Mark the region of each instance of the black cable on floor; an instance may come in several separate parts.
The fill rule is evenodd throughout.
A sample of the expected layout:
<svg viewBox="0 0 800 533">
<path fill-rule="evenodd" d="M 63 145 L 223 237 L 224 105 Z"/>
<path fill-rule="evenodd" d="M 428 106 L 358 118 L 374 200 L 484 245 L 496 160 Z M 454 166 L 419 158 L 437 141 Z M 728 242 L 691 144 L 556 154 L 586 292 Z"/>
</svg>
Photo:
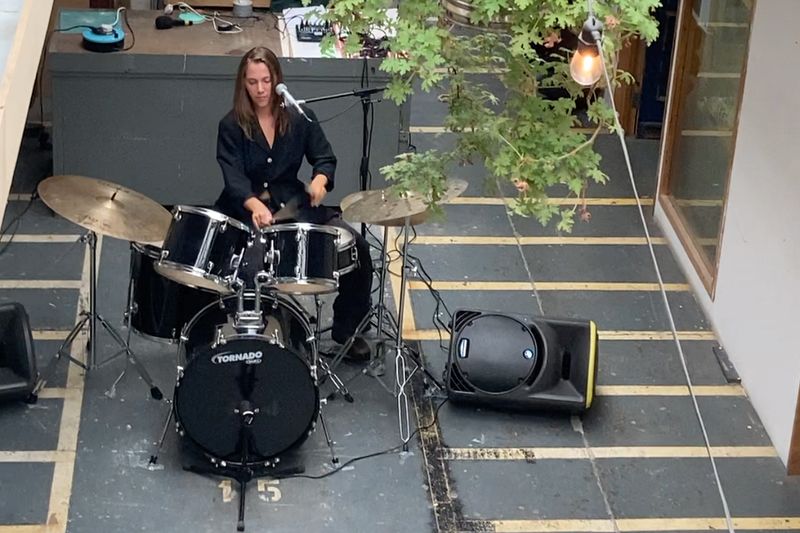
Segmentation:
<svg viewBox="0 0 800 533">
<path fill-rule="evenodd" d="M 28 202 L 22 211 L 13 218 L 0 232 L 0 241 L 4 237 L 12 226 L 13 224 L 14 227 L 8 239 L 0 248 L 0 256 L 4 253 L 13 241 L 13 240 L 16 235 L 20 225 L 22 217 L 24 216 L 31 207 L 36 199 L 38 199 L 38 193 L 35 189 Z"/>
<path fill-rule="evenodd" d="M 283 476 L 275 476 L 275 479 L 283 479 L 302 478 L 316 480 L 324 479 L 342 471 L 345 468 L 357 462 L 367 459 L 393 453 L 402 449 L 407 444 L 400 444 L 391 448 L 357 457 L 351 459 L 343 463 L 331 471 L 319 475 L 301 474 L 290 474 Z M 425 426 L 419 427 L 412 433 L 409 439 L 410 440 L 417 436 L 420 432 L 434 426 L 438 421 L 439 412 L 441 408 L 450 398 L 445 398 L 436 408 L 434 412 L 433 420 Z"/>
</svg>

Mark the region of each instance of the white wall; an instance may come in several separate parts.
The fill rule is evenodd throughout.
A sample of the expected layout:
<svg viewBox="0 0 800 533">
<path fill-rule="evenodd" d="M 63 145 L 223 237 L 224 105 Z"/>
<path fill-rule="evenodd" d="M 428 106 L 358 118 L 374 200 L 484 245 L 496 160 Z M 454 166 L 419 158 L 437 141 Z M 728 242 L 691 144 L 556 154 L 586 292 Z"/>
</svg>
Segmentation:
<svg viewBox="0 0 800 533">
<path fill-rule="evenodd" d="M 22 5 L 22 0 L 0 0 L 0 72 L 4 71 L 6 61 L 13 41 L 14 35 Z"/>
<path fill-rule="evenodd" d="M 800 226 L 800 49 L 800 34 L 796 25 L 800 17 L 800 3 L 796 0 L 759 0 L 755 11 L 725 220 L 715 300 L 711 301 L 696 275 L 692 283 L 723 344 L 740 375 L 752 402 L 782 459 L 787 461 L 800 379 Z M 692 269 L 674 233 L 668 229 L 666 233 L 687 271 Z M 667 224 L 663 211 L 657 209 L 657 218 L 664 228 Z"/>
</svg>

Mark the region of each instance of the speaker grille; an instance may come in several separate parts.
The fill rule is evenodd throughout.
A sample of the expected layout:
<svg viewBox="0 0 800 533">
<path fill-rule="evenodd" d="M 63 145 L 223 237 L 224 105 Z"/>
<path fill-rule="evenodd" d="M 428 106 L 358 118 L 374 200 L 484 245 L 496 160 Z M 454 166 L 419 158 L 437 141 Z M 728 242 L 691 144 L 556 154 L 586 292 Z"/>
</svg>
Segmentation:
<svg viewBox="0 0 800 533">
<path fill-rule="evenodd" d="M 467 387 L 492 394 L 508 392 L 527 382 L 536 366 L 539 352 L 536 341 L 527 325 L 511 317 L 493 314 L 479 314 L 459 321 L 460 327 L 456 331 L 451 349 L 451 361 L 458 371 L 457 376 Z"/>
</svg>

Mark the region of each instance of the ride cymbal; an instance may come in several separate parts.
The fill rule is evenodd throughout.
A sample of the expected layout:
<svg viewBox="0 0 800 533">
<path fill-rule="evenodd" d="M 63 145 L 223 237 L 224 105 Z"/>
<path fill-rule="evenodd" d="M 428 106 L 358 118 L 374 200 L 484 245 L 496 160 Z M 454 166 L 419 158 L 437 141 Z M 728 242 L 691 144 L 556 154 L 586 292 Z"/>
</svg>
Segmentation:
<svg viewBox="0 0 800 533">
<path fill-rule="evenodd" d="M 387 226 L 403 226 L 408 216 L 410 225 L 416 225 L 425 221 L 430 213 L 429 209 L 422 196 L 416 193 L 410 193 L 403 197 L 399 197 L 388 188 L 371 191 L 360 191 L 351 194 L 344 198 L 340 205 L 343 211 L 343 216 L 347 221 Z M 437 203 L 445 203 L 461 195 L 467 188 L 467 182 L 460 179 L 448 179 L 446 188 L 442 196 Z"/>
</svg>

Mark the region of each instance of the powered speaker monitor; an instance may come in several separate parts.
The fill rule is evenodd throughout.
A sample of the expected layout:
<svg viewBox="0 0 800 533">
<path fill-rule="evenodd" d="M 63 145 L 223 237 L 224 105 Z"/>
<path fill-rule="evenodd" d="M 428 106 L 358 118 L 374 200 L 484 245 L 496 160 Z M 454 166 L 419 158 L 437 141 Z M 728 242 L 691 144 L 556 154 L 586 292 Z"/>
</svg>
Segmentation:
<svg viewBox="0 0 800 533">
<path fill-rule="evenodd" d="M 590 320 L 563 319 L 526 316 L 489 311 L 461 309 L 453 314 L 452 334 L 445 374 L 446 389 L 450 400 L 518 410 L 560 410 L 575 413 L 583 412 L 591 406 L 594 396 L 597 369 L 598 337 L 596 324 Z"/>
</svg>

